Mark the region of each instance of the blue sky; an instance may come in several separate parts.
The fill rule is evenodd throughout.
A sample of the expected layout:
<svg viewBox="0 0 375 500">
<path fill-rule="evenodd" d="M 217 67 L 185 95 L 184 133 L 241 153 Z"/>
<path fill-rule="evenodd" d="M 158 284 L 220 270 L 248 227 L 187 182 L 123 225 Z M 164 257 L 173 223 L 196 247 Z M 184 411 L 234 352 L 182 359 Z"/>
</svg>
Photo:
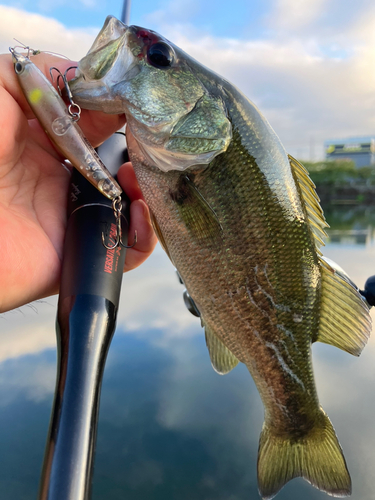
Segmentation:
<svg viewBox="0 0 375 500">
<path fill-rule="evenodd" d="M 207 0 L 203 2 L 199 0 L 131 0 L 131 23 L 155 29 L 155 13 L 159 13 L 164 19 L 164 23 L 192 24 L 197 28 L 216 36 L 240 39 L 252 39 L 272 37 L 280 29 L 271 21 L 283 5 L 290 10 L 290 17 L 292 21 L 299 4 L 307 6 L 312 3 L 323 8 L 318 16 L 311 16 L 310 29 L 306 29 L 306 34 L 312 29 L 318 34 L 329 34 L 339 30 L 344 31 L 350 26 L 358 15 L 372 9 L 372 0 L 358 0 L 354 2 L 347 0 L 302 0 L 298 2 L 293 0 Z M 52 2 L 48 0 L 6 0 L 0 2 L 0 5 L 15 7 L 31 13 L 36 13 L 57 19 L 68 28 L 97 27 L 102 25 L 105 18 L 109 13 L 119 18 L 122 11 L 122 2 L 115 0 L 56 0 Z M 290 31 L 298 30 L 298 21 Z"/>
<path fill-rule="evenodd" d="M 188 22 L 215 35 L 246 38 L 250 32 L 254 34 L 260 30 L 262 22 L 261 18 L 269 11 L 271 1 L 255 0 L 251 2 L 244 0 L 233 0 L 229 2 L 209 0 L 203 2 L 195 0 L 186 0 L 174 2 L 167 0 L 131 0 L 131 23 L 152 28 L 152 26 L 146 24 L 149 19 L 149 13 L 164 12 L 167 20 L 168 12 L 174 22 Z M 114 0 L 101 1 L 97 0 L 57 0 L 53 2 L 49 0 L 42 0 L 38 1 L 24 0 L 16 1 L 9 0 L 0 2 L 0 4 L 21 8 L 27 11 L 53 17 L 57 19 L 68 27 L 74 27 L 101 26 L 108 13 L 120 17 L 122 10 L 122 2 Z"/>
</svg>

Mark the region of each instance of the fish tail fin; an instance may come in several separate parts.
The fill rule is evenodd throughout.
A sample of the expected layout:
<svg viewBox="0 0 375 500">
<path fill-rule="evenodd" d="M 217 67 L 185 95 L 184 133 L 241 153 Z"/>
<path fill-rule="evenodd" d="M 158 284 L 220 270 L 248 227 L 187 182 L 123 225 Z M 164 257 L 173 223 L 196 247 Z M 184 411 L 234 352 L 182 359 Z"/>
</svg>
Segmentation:
<svg viewBox="0 0 375 500">
<path fill-rule="evenodd" d="M 333 496 L 342 497 L 351 495 L 351 480 L 341 448 L 332 425 L 327 415 L 321 409 L 321 415 L 317 424 L 308 434 L 298 438 L 282 435 L 277 435 L 265 422 L 260 438 L 258 457 L 258 486 L 260 494 L 264 500 L 272 499 L 287 482 L 296 477 L 302 477 L 315 487 Z"/>
</svg>

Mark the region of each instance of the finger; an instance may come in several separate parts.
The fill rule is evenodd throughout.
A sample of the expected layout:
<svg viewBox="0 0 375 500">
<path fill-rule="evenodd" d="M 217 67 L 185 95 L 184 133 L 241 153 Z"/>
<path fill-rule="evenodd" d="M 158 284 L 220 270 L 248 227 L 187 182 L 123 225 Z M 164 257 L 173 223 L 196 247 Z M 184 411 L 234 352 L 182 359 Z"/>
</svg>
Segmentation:
<svg viewBox="0 0 375 500">
<path fill-rule="evenodd" d="M 100 111 L 84 110 L 82 109 L 81 117 L 79 124 L 90 143 L 95 147 L 99 146 L 101 144 L 114 133 L 122 128 L 126 122 L 125 115 L 110 115 Z"/>
<path fill-rule="evenodd" d="M 28 130 L 27 121 L 24 116 L 19 107 L 12 97 L 0 85 L 0 101 L 1 105 L 0 120 L 0 129 L 2 132 L 2 137 L 0 143 L 0 178 L 7 174 L 21 155 L 24 149 Z"/>
<path fill-rule="evenodd" d="M 124 270 L 125 272 L 133 269 L 137 267 L 145 261 L 150 256 L 156 245 L 157 239 L 152 227 L 149 211 L 147 206 L 143 200 L 137 200 L 132 202 L 130 209 L 129 243 L 132 244 L 135 232 L 137 232 L 137 241 L 134 247 L 127 250 Z"/>
<path fill-rule="evenodd" d="M 134 170 L 131 163 L 127 162 L 121 166 L 117 174 L 118 181 L 125 192 L 130 199 L 132 201 L 140 199 L 144 199 L 143 195 L 137 181 Z"/>
</svg>

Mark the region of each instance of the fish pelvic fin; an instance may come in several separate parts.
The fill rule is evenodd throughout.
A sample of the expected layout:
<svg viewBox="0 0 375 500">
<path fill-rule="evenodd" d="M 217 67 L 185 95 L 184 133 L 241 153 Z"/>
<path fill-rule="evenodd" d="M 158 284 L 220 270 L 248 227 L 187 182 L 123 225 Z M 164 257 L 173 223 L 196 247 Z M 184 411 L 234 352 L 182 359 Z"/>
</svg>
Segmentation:
<svg viewBox="0 0 375 500">
<path fill-rule="evenodd" d="M 202 322 L 203 326 L 205 326 L 205 332 L 206 344 L 209 352 L 211 363 L 214 369 L 218 374 L 223 375 L 227 374 L 235 367 L 236 367 L 239 361 L 232 353 L 223 343 L 211 329 Z"/>
<path fill-rule="evenodd" d="M 366 344 L 371 333 L 372 325 L 368 306 L 364 298 L 360 294 L 358 289 L 342 269 L 333 262 L 326 258 L 320 257 L 320 263 L 322 274 L 322 289 L 320 323 L 318 334 L 316 340 L 325 343 L 335 346 L 353 355 L 359 356 L 362 350 Z"/>
<path fill-rule="evenodd" d="M 287 482 L 296 477 L 302 477 L 319 490 L 336 497 L 345 497 L 351 495 L 351 480 L 342 450 L 332 425 L 327 415 L 321 410 L 319 422 L 308 434 L 298 438 L 282 435 L 278 435 L 265 423 L 260 438 L 258 457 L 258 484 L 259 492 L 263 500 L 271 500 Z"/>
</svg>

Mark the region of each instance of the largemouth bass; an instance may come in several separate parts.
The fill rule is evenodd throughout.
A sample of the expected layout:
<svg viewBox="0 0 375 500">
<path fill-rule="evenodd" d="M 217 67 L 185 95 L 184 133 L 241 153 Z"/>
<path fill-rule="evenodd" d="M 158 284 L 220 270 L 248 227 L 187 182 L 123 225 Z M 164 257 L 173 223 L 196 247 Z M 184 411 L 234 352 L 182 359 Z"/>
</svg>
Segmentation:
<svg viewBox="0 0 375 500">
<path fill-rule="evenodd" d="M 319 250 L 324 240 L 326 223 L 312 182 L 303 166 L 287 154 L 273 130 L 255 106 L 229 82 L 204 67 L 157 33 L 135 26 L 128 27 L 109 16 L 89 52 L 79 63 L 77 74 L 70 86 L 75 99 L 82 107 L 113 113 L 125 113 L 127 120 L 127 142 L 137 178 L 151 211 L 159 240 L 181 276 L 200 313 L 212 365 L 221 374 L 228 373 L 239 361 L 245 363 L 254 379 L 265 407 L 265 419 L 260 438 L 258 461 L 258 483 L 261 496 L 269 500 L 292 478 L 301 476 L 317 488 L 335 496 L 345 496 L 351 493 L 351 482 L 342 451 L 331 423 L 318 401 L 311 360 L 311 344 L 316 341 L 328 343 L 358 356 L 367 341 L 371 328 L 368 307 L 356 288 L 344 272 L 325 260 Z"/>
</svg>

